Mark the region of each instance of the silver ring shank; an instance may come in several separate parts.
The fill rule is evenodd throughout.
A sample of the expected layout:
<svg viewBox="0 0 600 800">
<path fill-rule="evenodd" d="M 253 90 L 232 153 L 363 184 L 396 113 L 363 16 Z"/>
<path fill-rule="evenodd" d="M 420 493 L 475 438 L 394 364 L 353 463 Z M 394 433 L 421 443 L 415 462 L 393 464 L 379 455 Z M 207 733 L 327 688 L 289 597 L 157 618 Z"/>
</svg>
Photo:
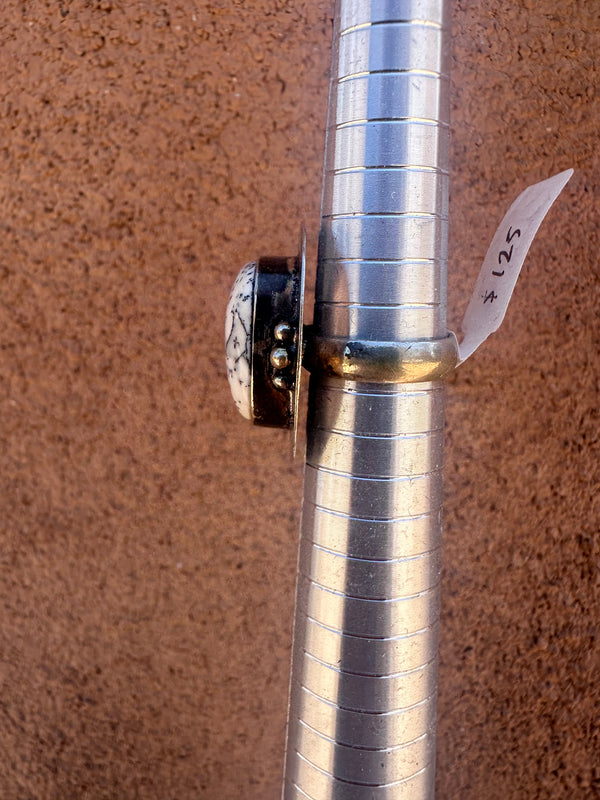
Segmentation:
<svg viewBox="0 0 600 800">
<path fill-rule="evenodd" d="M 422 800 L 433 797 L 441 530 L 444 391 L 439 380 L 393 383 L 371 380 L 364 371 L 354 380 L 317 371 L 311 379 L 307 462 L 300 552 L 284 794 L 285 800 Z M 366 342 L 438 341 L 445 338 L 448 183 L 448 100 L 446 43 L 447 23 L 444 0 L 338 0 L 336 8 L 314 327 L 315 337 Z"/>
</svg>

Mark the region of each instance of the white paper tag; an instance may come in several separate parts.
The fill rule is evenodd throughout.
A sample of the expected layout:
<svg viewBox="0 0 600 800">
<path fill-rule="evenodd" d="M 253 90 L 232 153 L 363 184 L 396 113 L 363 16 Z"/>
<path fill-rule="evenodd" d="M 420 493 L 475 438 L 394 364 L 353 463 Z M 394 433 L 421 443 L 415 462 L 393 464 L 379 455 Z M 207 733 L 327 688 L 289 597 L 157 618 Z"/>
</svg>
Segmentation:
<svg viewBox="0 0 600 800">
<path fill-rule="evenodd" d="M 569 169 L 528 188 L 516 199 L 503 219 L 489 247 L 462 323 L 463 339 L 459 346 L 459 364 L 465 361 L 500 325 L 504 317 L 515 286 L 528 251 L 535 235 L 551 206 L 573 174 L 573 170 Z"/>
</svg>

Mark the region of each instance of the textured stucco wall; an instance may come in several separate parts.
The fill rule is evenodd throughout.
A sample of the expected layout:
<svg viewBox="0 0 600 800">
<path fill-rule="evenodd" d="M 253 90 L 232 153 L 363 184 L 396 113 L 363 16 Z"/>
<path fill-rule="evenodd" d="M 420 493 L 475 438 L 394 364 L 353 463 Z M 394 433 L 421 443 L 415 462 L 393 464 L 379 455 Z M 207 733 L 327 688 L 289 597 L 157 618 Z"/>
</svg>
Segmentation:
<svg viewBox="0 0 600 800">
<path fill-rule="evenodd" d="M 277 798 L 280 786 L 302 465 L 290 463 L 285 435 L 247 427 L 230 402 L 222 350 L 223 312 L 238 266 L 260 253 L 294 254 L 301 219 L 308 224 L 312 279 L 317 233 L 332 10 L 331 2 L 164 0 L 5 0 L 0 21 L 0 609 L 0 799 L 5 800 L 216 800 Z M 453 121 L 449 321 L 457 325 L 496 223 L 523 187 L 572 165 L 577 171 L 535 241 L 503 328 L 450 380 L 447 421 L 446 512 L 438 751 L 438 800 L 600 797 L 599 469 L 600 285 L 598 254 L 600 17 L 596 2 L 454 0 Z"/>
</svg>

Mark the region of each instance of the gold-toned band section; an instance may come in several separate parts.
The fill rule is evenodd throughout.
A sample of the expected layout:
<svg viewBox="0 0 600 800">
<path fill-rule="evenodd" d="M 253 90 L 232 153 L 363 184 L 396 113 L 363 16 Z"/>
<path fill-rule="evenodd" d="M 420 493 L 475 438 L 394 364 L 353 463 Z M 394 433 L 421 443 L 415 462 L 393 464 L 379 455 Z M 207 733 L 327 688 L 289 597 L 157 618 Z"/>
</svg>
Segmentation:
<svg viewBox="0 0 600 800">
<path fill-rule="evenodd" d="M 309 336 L 303 365 L 310 371 L 350 380 L 378 383 L 416 383 L 440 380 L 449 374 L 458 364 L 458 347 L 456 336 L 451 332 L 443 339 L 390 342 L 350 340 L 344 338 Z"/>
</svg>

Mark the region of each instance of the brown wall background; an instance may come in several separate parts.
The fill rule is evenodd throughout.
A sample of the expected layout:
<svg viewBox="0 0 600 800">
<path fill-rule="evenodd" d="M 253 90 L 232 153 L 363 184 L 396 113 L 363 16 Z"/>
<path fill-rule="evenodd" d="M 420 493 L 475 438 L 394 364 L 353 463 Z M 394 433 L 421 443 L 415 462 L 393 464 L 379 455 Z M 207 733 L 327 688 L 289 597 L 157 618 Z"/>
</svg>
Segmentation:
<svg viewBox="0 0 600 800">
<path fill-rule="evenodd" d="M 330 1 L 242 0 L 5 0 L 0 21 L 0 683 L 0 799 L 5 800 L 213 800 L 277 798 L 280 788 L 302 464 L 290 463 L 284 434 L 246 427 L 229 400 L 221 334 L 228 290 L 240 265 L 261 253 L 294 254 L 300 221 L 306 220 L 314 276 L 332 11 Z M 514 197 L 527 185 L 571 166 L 577 170 L 534 243 L 503 328 L 450 380 L 447 421 L 446 518 L 439 712 L 438 799 L 600 798 L 599 483 L 600 280 L 598 258 L 600 14 L 597 1 L 516 0 L 512 4 L 453 0 L 453 138 L 449 320 L 456 327 L 496 225 Z"/>
</svg>

